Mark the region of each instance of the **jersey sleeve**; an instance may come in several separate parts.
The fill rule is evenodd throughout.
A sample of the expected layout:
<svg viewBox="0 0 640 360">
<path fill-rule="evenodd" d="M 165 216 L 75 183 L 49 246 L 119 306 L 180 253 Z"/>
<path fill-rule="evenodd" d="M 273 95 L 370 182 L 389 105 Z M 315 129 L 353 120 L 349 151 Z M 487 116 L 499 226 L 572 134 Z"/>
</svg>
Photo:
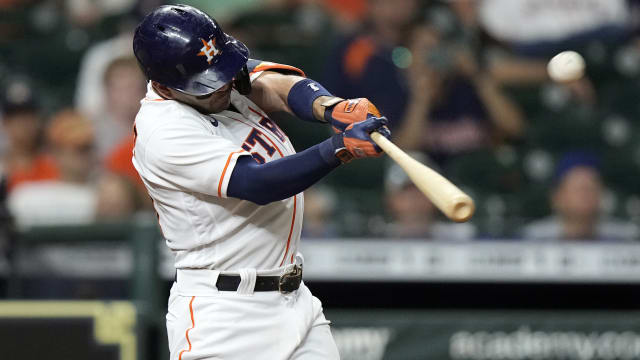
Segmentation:
<svg viewBox="0 0 640 360">
<path fill-rule="evenodd" d="M 271 71 L 278 72 L 283 74 L 292 75 L 296 75 L 306 77 L 306 74 L 300 69 L 293 66 L 282 64 L 259 60 L 253 59 L 249 59 L 247 62 L 247 66 L 250 76 L 251 81 L 253 81 L 264 71 Z"/>
<path fill-rule="evenodd" d="M 227 187 L 238 157 L 250 154 L 227 139 L 197 126 L 172 125 L 156 130 L 148 140 L 144 149 L 144 165 L 145 171 L 142 175 L 149 181 L 156 183 L 161 186 L 183 191 L 195 192 L 225 198 L 227 197 Z"/>
</svg>

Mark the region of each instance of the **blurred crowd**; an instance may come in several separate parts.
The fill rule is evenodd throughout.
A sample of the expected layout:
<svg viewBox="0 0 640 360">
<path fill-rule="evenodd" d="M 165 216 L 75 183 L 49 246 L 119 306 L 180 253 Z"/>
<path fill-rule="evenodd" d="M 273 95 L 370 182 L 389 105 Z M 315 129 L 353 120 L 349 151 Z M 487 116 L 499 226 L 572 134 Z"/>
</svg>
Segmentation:
<svg viewBox="0 0 640 360">
<path fill-rule="evenodd" d="M 640 88 L 640 1 L 630 0 L 221 0 L 213 1 L 183 0 L 217 17 L 224 29 L 250 46 L 252 58 L 295 65 L 342 98 L 367 97 L 389 118 L 395 143 L 469 192 L 477 203 L 476 216 L 467 224 L 454 224 L 445 219 L 398 167 L 385 158 L 355 162 L 338 169 L 322 183 L 306 192 L 304 238 L 350 237 L 453 240 L 458 241 L 490 239 L 635 241 L 640 238 L 640 123 L 640 103 L 636 98 Z M 1 220 L 0 250 L 12 231 L 36 226 L 71 225 L 126 221 L 139 212 L 153 212 L 153 207 L 130 161 L 134 138 L 132 126 L 147 84 L 132 54 L 132 32 L 141 17 L 163 0 L 0 0 L 0 96 Z M 557 52 L 569 49 L 582 53 L 587 61 L 587 76 L 569 83 L 552 83 L 546 72 L 546 62 Z M 278 120 L 299 151 L 329 136 L 330 129 L 284 118 Z"/>
</svg>

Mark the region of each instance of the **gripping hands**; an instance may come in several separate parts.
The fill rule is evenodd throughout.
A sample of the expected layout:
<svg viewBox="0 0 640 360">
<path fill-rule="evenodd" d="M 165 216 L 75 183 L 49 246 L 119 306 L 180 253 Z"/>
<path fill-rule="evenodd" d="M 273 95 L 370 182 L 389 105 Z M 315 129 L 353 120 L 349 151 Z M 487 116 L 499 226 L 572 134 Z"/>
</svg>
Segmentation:
<svg viewBox="0 0 640 360">
<path fill-rule="evenodd" d="M 376 145 L 370 136 L 372 132 L 376 131 L 380 133 L 388 139 L 390 138 L 390 132 L 386 125 L 388 124 L 387 118 L 382 116 L 374 105 L 364 98 L 356 98 L 358 99 L 340 100 L 334 104 L 329 104 L 325 109 L 324 117 L 333 127 L 335 134 L 328 142 L 324 142 L 322 148 L 326 150 L 322 152 L 324 157 L 338 158 L 343 163 L 348 162 L 355 158 L 378 157 L 382 154 L 382 149 Z"/>
<path fill-rule="evenodd" d="M 386 126 L 388 120 L 384 117 L 371 117 L 366 120 L 348 125 L 343 134 L 343 140 L 345 147 L 354 158 L 374 157 L 378 157 L 382 154 L 382 150 L 371 139 L 370 135 L 373 131 L 377 131 L 384 135 L 386 138 L 390 138 L 390 132 Z"/>
<path fill-rule="evenodd" d="M 358 98 L 354 99 L 342 100 L 334 105 L 328 106 L 325 110 L 324 116 L 325 120 L 333 126 L 333 130 L 337 133 L 344 132 L 350 124 L 363 121 L 371 117 L 381 117 L 381 115 L 377 108 L 366 98 Z"/>
<path fill-rule="evenodd" d="M 381 155 L 382 151 L 373 141 L 370 136 L 372 132 L 377 131 L 387 138 L 390 138 L 390 131 L 386 127 L 387 119 L 383 117 L 372 117 L 368 119 L 360 122 L 350 124 L 343 133 L 336 134 L 326 141 L 321 144 L 321 148 L 327 149 L 321 152 L 326 160 L 329 156 L 335 160 L 335 158 L 339 159 L 342 163 L 346 163 L 356 158 L 373 157 L 377 157 Z M 326 155 L 329 150 L 331 155 Z"/>
</svg>

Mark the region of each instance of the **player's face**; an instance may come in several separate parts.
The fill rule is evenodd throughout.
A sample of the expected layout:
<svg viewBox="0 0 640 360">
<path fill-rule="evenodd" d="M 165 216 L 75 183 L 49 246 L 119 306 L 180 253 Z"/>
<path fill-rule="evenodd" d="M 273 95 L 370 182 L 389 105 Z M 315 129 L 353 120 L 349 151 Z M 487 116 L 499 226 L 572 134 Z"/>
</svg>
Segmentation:
<svg viewBox="0 0 640 360">
<path fill-rule="evenodd" d="M 194 97 L 196 96 L 189 96 L 192 102 L 191 103 L 193 107 L 204 113 L 216 113 L 227 109 L 230 103 L 230 96 L 232 88 L 231 82 L 214 92 L 210 94 L 202 96 Z"/>
<path fill-rule="evenodd" d="M 232 88 L 232 83 L 230 82 L 213 93 L 202 96 L 195 96 L 182 93 L 173 89 L 165 88 L 170 94 L 169 98 L 176 100 L 191 106 L 200 112 L 205 114 L 218 113 L 228 108 L 230 103 L 230 96 Z"/>
</svg>

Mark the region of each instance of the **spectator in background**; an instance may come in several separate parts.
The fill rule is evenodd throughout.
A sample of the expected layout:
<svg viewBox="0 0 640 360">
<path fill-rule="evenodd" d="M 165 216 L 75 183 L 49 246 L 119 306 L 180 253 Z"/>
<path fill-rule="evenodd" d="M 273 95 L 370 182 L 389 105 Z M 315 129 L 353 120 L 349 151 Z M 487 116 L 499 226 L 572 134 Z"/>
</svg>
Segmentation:
<svg viewBox="0 0 640 360">
<path fill-rule="evenodd" d="M 393 164 L 387 171 L 385 179 L 385 197 L 386 207 L 390 221 L 386 226 L 385 236 L 390 238 L 405 239 L 446 240 L 470 240 L 476 236 L 476 228 L 470 223 L 457 224 L 438 220 L 438 210 L 413 183 L 406 174 L 397 164 Z M 423 154 L 414 152 L 410 155 L 422 163 L 427 163 L 426 158 Z M 430 164 L 433 168 L 435 165 Z"/>
<path fill-rule="evenodd" d="M 39 110 L 33 90 L 25 80 L 16 80 L 8 83 L 2 95 L 2 123 L 3 131 L 7 141 L 7 147 L 2 156 L 2 166 L 7 178 L 7 188 L 9 192 L 13 191 L 19 184 L 30 181 L 58 179 L 58 171 L 52 159 L 41 151 L 42 145 L 41 141 L 42 123 Z"/>
<path fill-rule="evenodd" d="M 109 63 L 104 73 L 103 83 L 105 98 L 105 112 L 95 120 L 96 133 L 100 135 L 96 140 L 97 153 L 100 158 L 106 159 L 109 167 L 113 166 L 111 157 L 123 148 L 128 148 L 128 163 L 131 172 L 135 173 L 131 161 L 131 152 L 133 148 L 133 124 L 140 105 L 140 100 L 144 97 L 146 90 L 146 81 L 138 66 L 135 57 L 119 57 Z"/>
<path fill-rule="evenodd" d="M 368 0 L 323 0 L 325 6 L 330 13 L 333 19 L 333 23 L 344 32 L 351 31 L 355 29 L 364 19 L 367 12 Z"/>
<path fill-rule="evenodd" d="M 53 117 L 47 129 L 47 141 L 56 166 L 59 172 L 58 178 L 49 180 L 26 182 L 17 187 L 11 194 L 8 201 L 10 209 L 14 215 L 19 226 L 65 224 L 81 224 L 91 222 L 94 217 L 96 204 L 95 199 L 95 191 L 91 184 L 91 176 L 94 170 L 95 159 L 94 148 L 94 132 L 91 122 L 78 113 L 71 110 L 63 110 Z"/>
<path fill-rule="evenodd" d="M 602 192 L 603 186 L 599 171 L 599 165 L 597 159 L 591 154 L 579 152 L 568 153 L 559 161 L 554 178 L 555 185 L 551 195 L 551 203 L 554 213 L 551 217 L 534 222 L 524 228 L 524 238 L 531 240 L 545 240 L 550 241 L 565 240 L 629 241 L 638 240 L 640 233 L 638 227 L 634 224 L 604 217 L 601 213 Z"/>
<path fill-rule="evenodd" d="M 566 49 L 567 45 L 576 45 L 588 40 L 596 39 L 609 40 L 624 37 L 628 31 L 629 15 L 627 0 L 599 0 L 577 1 L 537 0 L 482 0 L 477 2 L 480 22 L 485 30 L 495 39 L 510 44 L 512 49 L 519 54 L 539 56 L 552 54 Z"/>
<path fill-rule="evenodd" d="M 530 85 L 537 85 L 548 81 L 546 66 L 548 59 L 559 52 L 567 49 L 580 50 L 594 40 L 598 40 L 609 43 L 625 39 L 630 30 L 630 17 L 626 0 L 560 1 L 550 0 L 459 0 L 450 3 L 451 7 L 467 28 L 474 28 L 483 37 L 488 71 L 499 84 L 519 87 Z M 572 92 L 585 99 L 593 98 L 594 86 L 586 75 L 583 79 L 570 83 L 568 87 Z"/>
<path fill-rule="evenodd" d="M 395 132 L 395 140 L 401 147 L 427 152 L 438 164 L 443 165 L 450 157 L 460 153 L 489 146 L 496 139 L 520 137 L 525 122 L 519 108 L 504 95 L 495 80 L 479 66 L 469 44 L 462 42 L 453 44 L 442 39 L 439 31 L 429 26 L 415 24 L 421 12 L 417 1 L 405 0 L 394 2 L 379 0 L 371 0 L 368 24 L 364 30 L 340 49 L 329 72 L 332 76 L 327 82 L 328 87 L 337 95 L 345 97 L 364 96 L 372 100 L 384 115 L 388 117 Z"/>
<path fill-rule="evenodd" d="M 143 199 L 140 197 L 139 190 L 134 184 L 125 177 L 114 174 L 106 173 L 99 181 L 97 187 L 97 195 L 95 215 L 95 220 L 99 222 L 114 222 L 130 220 L 131 215 L 143 207 Z"/>
<path fill-rule="evenodd" d="M 306 238 L 323 238 L 323 239 L 335 237 L 339 236 L 335 220 L 334 213 L 337 201 L 336 196 L 330 188 L 319 186 L 305 190 L 304 195 L 304 220 L 301 237 Z"/>
<path fill-rule="evenodd" d="M 102 120 L 105 112 L 109 109 L 106 99 L 108 95 L 105 88 L 105 73 L 109 65 L 116 59 L 129 56 L 133 57 L 133 51 L 131 45 L 133 37 L 133 33 L 131 29 L 127 29 L 122 31 L 114 37 L 104 41 L 96 43 L 89 48 L 83 56 L 79 68 L 74 99 L 75 107 L 86 116 L 97 121 Z"/>
<path fill-rule="evenodd" d="M 409 99 L 404 117 L 400 123 L 395 124 L 396 141 L 402 148 L 426 151 L 432 159 L 442 166 L 452 157 L 459 154 L 488 147 L 496 140 L 519 138 L 523 133 L 524 121 L 521 111 L 502 91 L 490 74 L 483 71 L 480 67 L 468 45 L 463 43 L 457 44 L 446 43 L 438 31 L 431 27 L 419 26 L 413 30 L 411 46 L 412 61 L 408 68 L 407 79 L 409 87 Z"/>
<path fill-rule="evenodd" d="M 323 67 L 334 29 L 322 1 L 314 0 L 273 0 L 254 3 L 253 8 L 237 14 L 225 29 L 232 28 L 236 38 L 246 44 L 252 51 L 251 57 L 261 59 L 268 58 L 272 61 L 299 66 L 304 65 L 305 73 L 312 78 L 316 77 Z M 215 14 L 217 19 L 222 12 L 212 9 L 210 14 Z M 210 4 L 204 7 L 219 7 L 218 3 L 206 2 Z"/>
<path fill-rule="evenodd" d="M 136 201 L 135 208 L 152 208 L 146 189 L 132 163 L 132 157 L 135 140 L 133 125 L 141 100 L 145 96 L 146 82 L 134 57 L 122 57 L 114 59 L 108 66 L 104 74 L 104 86 L 107 110 L 105 117 L 96 124 L 100 138 L 96 143 L 105 151 L 104 160 L 104 166 L 109 175 L 101 184 L 101 189 L 110 192 L 119 188 L 121 193 L 129 193 Z M 117 200 L 115 204 L 125 205 Z M 129 211 L 122 211 L 125 215 Z"/>
<path fill-rule="evenodd" d="M 368 0 L 368 13 L 361 30 L 356 33 L 349 35 L 341 41 L 328 61 L 323 83 L 332 93 L 345 98 L 368 97 L 392 123 L 401 119 L 404 114 L 409 92 L 402 70 L 393 63 L 393 51 L 404 45 L 405 40 L 420 13 L 420 7 L 417 0 L 409 0 L 387 1 L 383 0 Z"/>
<path fill-rule="evenodd" d="M 135 209 L 135 197 L 129 195 L 126 186 L 122 186 L 113 178 L 100 178 L 99 170 L 96 166 L 95 135 L 92 122 L 76 111 L 64 109 L 53 117 L 47 129 L 47 138 L 49 149 L 59 173 L 57 179 L 40 181 L 24 182 L 11 193 L 8 200 L 9 207 L 16 220 L 17 225 L 21 227 L 44 225 L 76 225 L 92 223 L 98 216 L 102 221 L 115 218 L 126 219 Z"/>
</svg>

